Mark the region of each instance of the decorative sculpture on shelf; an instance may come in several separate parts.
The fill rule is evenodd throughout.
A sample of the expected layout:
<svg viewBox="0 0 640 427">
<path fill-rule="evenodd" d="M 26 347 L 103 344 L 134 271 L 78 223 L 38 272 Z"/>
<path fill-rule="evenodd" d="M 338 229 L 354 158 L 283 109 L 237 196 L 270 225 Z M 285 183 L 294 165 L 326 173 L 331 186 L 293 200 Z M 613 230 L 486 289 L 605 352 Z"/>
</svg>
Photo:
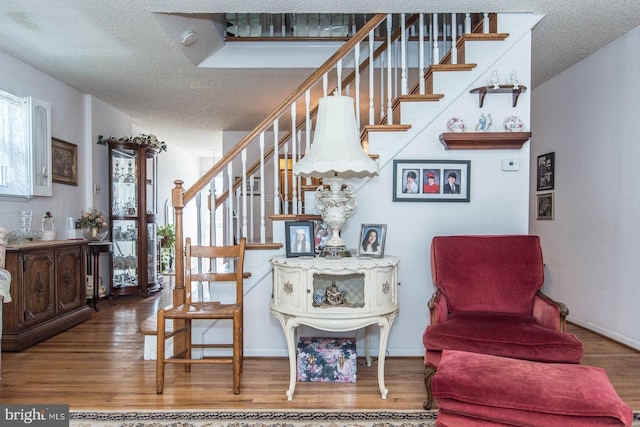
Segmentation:
<svg viewBox="0 0 640 427">
<path fill-rule="evenodd" d="M 497 70 L 493 70 L 490 77 L 489 81 L 490 85 L 492 85 L 495 90 L 499 89 L 500 87 L 499 83 L 500 81 Z"/>
</svg>

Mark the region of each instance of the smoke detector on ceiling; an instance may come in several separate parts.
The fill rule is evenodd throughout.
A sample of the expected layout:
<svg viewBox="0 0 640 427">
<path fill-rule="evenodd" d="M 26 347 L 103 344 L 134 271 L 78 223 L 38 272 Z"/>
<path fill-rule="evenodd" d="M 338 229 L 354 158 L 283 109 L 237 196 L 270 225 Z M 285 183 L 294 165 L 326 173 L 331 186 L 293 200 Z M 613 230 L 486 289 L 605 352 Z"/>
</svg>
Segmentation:
<svg viewBox="0 0 640 427">
<path fill-rule="evenodd" d="M 184 32 L 181 39 L 181 43 L 185 46 L 190 46 L 194 44 L 197 40 L 198 37 L 196 32 L 192 30 L 191 30 Z"/>
</svg>

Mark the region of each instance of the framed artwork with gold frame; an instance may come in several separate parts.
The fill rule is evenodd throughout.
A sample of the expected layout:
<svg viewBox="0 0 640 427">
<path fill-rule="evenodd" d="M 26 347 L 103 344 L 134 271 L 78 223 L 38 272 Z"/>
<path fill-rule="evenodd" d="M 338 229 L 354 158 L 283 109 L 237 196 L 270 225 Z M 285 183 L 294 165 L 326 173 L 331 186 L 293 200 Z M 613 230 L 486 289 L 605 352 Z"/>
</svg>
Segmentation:
<svg viewBox="0 0 640 427">
<path fill-rule="evenodd" d="M 52 138 L 52 180 L 54 183 L 58 183 L 78 186 L 78 174 L 77 145 L 54 138 Z"/>
</svg>

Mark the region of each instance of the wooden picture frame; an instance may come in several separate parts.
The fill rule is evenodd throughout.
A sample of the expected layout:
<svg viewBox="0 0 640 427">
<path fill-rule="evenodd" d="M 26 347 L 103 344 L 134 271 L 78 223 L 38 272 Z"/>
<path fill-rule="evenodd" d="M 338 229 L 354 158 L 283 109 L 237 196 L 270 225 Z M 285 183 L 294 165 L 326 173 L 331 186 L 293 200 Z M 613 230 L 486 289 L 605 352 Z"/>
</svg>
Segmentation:
<svg viewBox="0 0 640 427">
<path fill-rule="evenodd" d="M 393 160 L 393 201 L 422 202 L 469 202 L 471 178 L 469 160 Z"/>
<path fill-rule="evenodd" d="M 384 251 L 386 236 L 386 224 L 362 224 L 360 236 L 358 243 L 357 257 L 363 257 L 384 258 Z M 371 242 L 373 247 L 372 249 L 367 249 L 368 238 L 375 233 L 375 241 Z"/>
<path fill-rule="evenodd" d="M 554 220 L 554 193 L 550 193 L 542 193 L 537 195 L 537 201 L 536 208 L 537 206 L 536 215 L 536 220 Z"/>
<path fill-rule="evenodd" d="M 78 160 L 77 145 L 54 138 L 52 138 L 52 182 L 77 186 L 78 184 Z"/>
<path fill-rule="evenodd" d="M 315 257 L 314 226 L 315 225 L 313 221 L 286 221 L 285 223 L 286 257 L 300 257 L 304 256 Z M 300 241 L 300 245 L 296 244 Z"/>
<path fill-rule="evenodd" d="M 538 162 L 537 165 L 537 191 L 550 190 L 554 190 L 554 172 L 555 156 L 555 152 L 551 152 L 537 157 Z"/>
</svg>

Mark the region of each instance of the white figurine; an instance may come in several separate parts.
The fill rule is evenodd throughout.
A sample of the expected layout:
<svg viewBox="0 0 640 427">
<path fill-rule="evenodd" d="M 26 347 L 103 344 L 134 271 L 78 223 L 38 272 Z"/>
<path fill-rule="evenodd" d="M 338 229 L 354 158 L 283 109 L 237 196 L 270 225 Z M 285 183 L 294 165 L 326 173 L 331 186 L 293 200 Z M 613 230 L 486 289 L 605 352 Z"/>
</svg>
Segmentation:
<svg viewBox="0 0 640 427">
<path fill-rule="evenodd" d="M 493 84 L 493 89 L 499 89 L 499 81 L 500 81 L 497 70 L 493 70 L 490 77 L 489 82 L 492 86 Z"/>
<path fill-rule="evenodd" d="M 485 131 L 486 123 L 486 118 L 484 114 L 485 113 L 482 113 L 479 118 L 479 120 L 475 128 L 476 132 L 483 131 Z"/>
<path fill-rule="evenodd" d="M 520 89 L 519 88 L 519 84 L 517 76 L 516 70 L 512 70 L 510 73 L 508 80 L 509 84 L 513 85 L 513 89 L 516 90 Z"/>
<path fill-rule="evenodd" d="M 490 132 L 490 130 L 492 123 L 492 117 L 490 113 L 488 113 L 486 119 L 484 130 L 486 132 Z"/>
</svg>

